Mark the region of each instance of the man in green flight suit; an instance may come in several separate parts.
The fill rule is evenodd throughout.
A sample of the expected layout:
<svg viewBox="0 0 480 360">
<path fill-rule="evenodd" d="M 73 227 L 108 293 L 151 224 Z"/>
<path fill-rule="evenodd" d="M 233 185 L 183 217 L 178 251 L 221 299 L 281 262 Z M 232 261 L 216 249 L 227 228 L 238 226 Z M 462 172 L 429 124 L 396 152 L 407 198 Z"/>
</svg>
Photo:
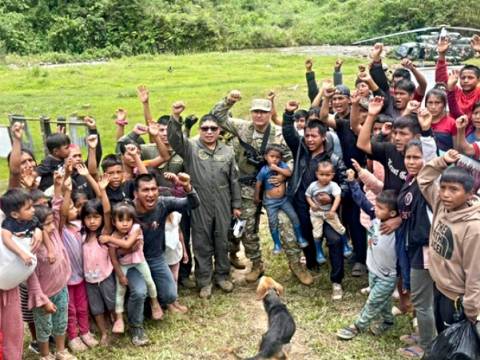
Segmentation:
<svg viewBox="0 0 480 360">
<path fill-rule="evenodd" d="M 218 140 L 220 128 L 216 118 L 210 114 L 203 116 L 199 123 L 200 135 L 198 139 L 190 140 L 183 136 L 180 120 L 180 115 L 186 106 L 181 102 L 175 102 L 172 108 L 172 115 L 168 124 L 168 140 L 173 149 L 183 158 L 186 171 L 190 176 L 200 198 L 200 206 L 192 211 L 192 241 L 196 267 L 195 272 L 201 298 L 210 298 L 212 290 L 212 276 L 218 286 L 227 293 L 233 290 L 233 284 L 229 281 L 230 263 L 228 256 L 228 232 L 232 216 L 241 217 L 241 196 L 237 170 L 234 153 L 232 149 Z M 215 269 L 213 269 L 212 256 L 215 261 Z"/>
<path fill-rule="evenodd" d="M 250 109 L 251 121 L 230 118 L 228 114 L 233 105 L 241 99 L 240 91 L 232 90 L 228 96 L 215 105 L 211 112 L 218 120 L 221 127 L 235 136 L 232 142 L 239 170 L 242 199 L 242 210 L 241 219 L 246 221 L 245 229 L 241 238 L 245 251 L 246 256 L 252 263 L 252 270 L 246 277 L 247 282 L 254 282 L 263 274 L 264 270 L 258 233 L 258 214 L 257 207 L 254 203 L 254 195 L 256 176 L 259 170 L 259 162 L 263 162 L 263 152 L 268 145 L 275 144 L 282 146 L 286 162 L 292 164 L 292 155 L 283 138 L 280 128 L 270 124 L 272 105 L 271 101 L 266 99 L 256 99 L 252 101 L 252 105 Z M 296 242 L 292 226 L 285 213 L 279 212 L 279 222 L 282 244 L 289 263 L 289 267 L 302 284 L 309 285 L 313 283 L 313 278 L 304 265 L 300 263 L 301 251 Z M 232 239 L 230 254 L 233 263 L 236 259 L 236 253 L 239 249 L 239 240 Z M 271 178 L 272 184 L 279 183 L 285 180 L 280 174 Z"/>
</svg>

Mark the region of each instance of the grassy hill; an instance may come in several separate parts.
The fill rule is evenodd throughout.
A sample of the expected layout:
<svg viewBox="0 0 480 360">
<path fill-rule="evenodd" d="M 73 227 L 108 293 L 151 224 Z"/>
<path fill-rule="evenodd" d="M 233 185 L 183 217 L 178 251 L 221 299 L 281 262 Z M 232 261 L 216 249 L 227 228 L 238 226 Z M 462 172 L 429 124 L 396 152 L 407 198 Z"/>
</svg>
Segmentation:
<svg viewBox="0 0 480 360">
<path fill-rule="evenodd" d="M 349 44 L 355 40 L 396 31 L 434 25 L 444 24 L 480 27 L 480 21 L 477 15 L 480 11 L 480 2 L 473 0 L 458 1 L 450 0 L 427 0 L 419 2 L 414 0 L 387 0 L 383 1 L 365 0 L 237 0 L 224 1 L 216 0 L 75 0 L 64 2 L 41 0 L 7 0 L 0 3 L 0 44 L 5 52 L 24 54 L 51 52 L 67 53 L 93 57 L 114 57 L 144 53 L 205 51 L 286 46 L 310 44 Z"/>
</svg>

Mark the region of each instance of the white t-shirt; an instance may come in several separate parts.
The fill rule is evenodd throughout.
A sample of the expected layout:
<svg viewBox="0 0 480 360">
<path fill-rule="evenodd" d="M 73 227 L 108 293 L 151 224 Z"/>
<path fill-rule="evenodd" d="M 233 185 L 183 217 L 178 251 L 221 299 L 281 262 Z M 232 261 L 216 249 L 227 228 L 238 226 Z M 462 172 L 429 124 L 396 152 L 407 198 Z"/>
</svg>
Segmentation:
<svg viewBox="0 0 480 360">
<path fill-rule="evenodd" d="M 331 180 L 330 183 L 324 186 L 320 185 L 317 181 L 313 181 L 309 186 L 306 191 L 305 195 L 311 198 L 314 202 L 323 211 L 328 211 L 332 208 L 332 204 L 323 205 L 318 202 L 316 198 L 319 194 L 324 193 L 331 195 L 335 197 L 341 195 L 341 189 L 337 183 Z"/>
<path fill-rule="evenodd" d="M 165 227 L 165 258 L 168 265 L 174 265 L 181 261 L 183 254 L 183 249 L 182 245 L 180 241 L 179 233 L 180 229 L 179 225 L 182 217 L 181 213 L 177 212 L 172 212 L 172 222 L 166 222 Z"/>
</svg>

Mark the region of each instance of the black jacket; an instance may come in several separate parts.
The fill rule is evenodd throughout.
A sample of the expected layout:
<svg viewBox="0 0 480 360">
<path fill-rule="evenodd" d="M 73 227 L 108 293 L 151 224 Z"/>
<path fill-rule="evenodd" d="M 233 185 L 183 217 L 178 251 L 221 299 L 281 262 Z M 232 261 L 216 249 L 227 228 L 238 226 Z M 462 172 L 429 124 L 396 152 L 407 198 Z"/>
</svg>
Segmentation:
<svg viewBox="0 0 480 360">
<path fill-rule="evenodd" d="M 417 181 L 407 181 L 400 190 L 398 198 L 398 207 L 399 213 L 402 219 L 401 229 L 405 236 L 405 246 L 407 250 L 410 262 L 412 268 L 417 269 L 424 269 L 423 246 L 428 246 L 429 242 L 429 236 L 431 225 L 428 210 L 431 217 L 431 211 L 419 188 Z"/>
</svg>

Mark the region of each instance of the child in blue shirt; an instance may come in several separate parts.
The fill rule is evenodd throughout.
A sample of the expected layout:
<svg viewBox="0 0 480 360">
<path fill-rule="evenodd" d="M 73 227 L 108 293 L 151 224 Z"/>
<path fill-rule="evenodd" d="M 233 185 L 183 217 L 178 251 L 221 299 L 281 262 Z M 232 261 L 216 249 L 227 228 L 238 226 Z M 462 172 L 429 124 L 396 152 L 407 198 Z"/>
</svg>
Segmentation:
<svg viewBox="0 0 480 360">
<path fill-rule="evenodd" d="M 270 231 L 274 244 L 274 254 L 280 253 L 282 249 L 280 237 L 278 217 L 278 211 L 283 210 L 290 220 L 293 226 L 297 242 L 301 248 L 305 248 L 308 244 L 301 234 L 300 222 L 296 213 L 292 205 L 289 201 L 286 195 L 286 181 L 276 186 L 270 182 L 270 177 L 280 174 L 287 178 L 291 176 L 292 172 L 286 163 L 282 161 L 282 149 L 277 145 L 268 145 L 265 151 L 264 157 L 267 164 L 262 167 L 257 175 L 254 202 L 259 205 L 262 200 L 260 195 L 263 189 L 263 205 L 267 212 Z"/>
</svg>

